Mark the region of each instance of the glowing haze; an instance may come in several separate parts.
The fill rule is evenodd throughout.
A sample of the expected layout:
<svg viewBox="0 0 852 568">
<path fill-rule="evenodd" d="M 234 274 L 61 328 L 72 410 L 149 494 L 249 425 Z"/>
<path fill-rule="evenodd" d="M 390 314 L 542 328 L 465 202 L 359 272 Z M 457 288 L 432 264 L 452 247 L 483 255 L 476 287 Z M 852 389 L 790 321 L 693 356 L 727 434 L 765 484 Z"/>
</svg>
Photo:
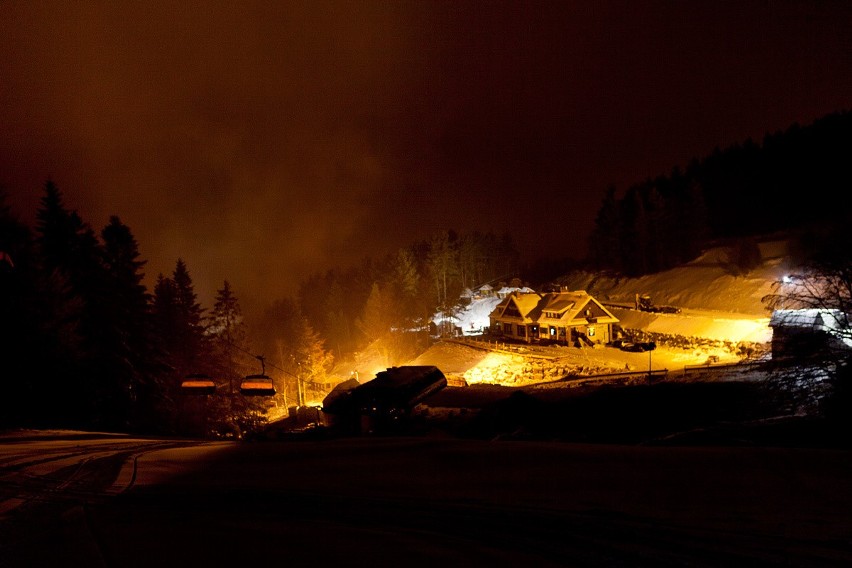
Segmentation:
<svg viewBox="0 0 852 568">
<path fill-rule="evenodd" d="M 204 304 L 227 278 L 244 305 L 252 308 L 292 291 L 309 273 L 378 256 L 444 229 L 510 232 L 524 257 L 581 257 L 606 185 L 626 186 L 722 147 L 848 108 L 852 91 L 852 58 L 849 41 L 852 4 L 843 2 L 253 2 L 3 2 L 0 6 L 0 181 L 23 220 L 31 221 L 46 179 L 54 180 L 69 205 L 98 231 L 112 213 L 121 217 L 138 239 L 149 278 L 172 271 L 177 257 L 185 260 Z"/>
</svg>

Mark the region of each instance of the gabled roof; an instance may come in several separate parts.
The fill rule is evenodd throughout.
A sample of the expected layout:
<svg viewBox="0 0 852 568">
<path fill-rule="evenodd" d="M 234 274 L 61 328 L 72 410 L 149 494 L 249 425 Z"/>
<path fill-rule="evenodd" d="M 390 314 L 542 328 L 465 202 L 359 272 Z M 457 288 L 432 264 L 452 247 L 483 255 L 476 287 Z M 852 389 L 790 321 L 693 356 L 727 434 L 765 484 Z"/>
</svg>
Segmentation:
<svg viewBox="0 0 852 568">
<path fill-rule="evenodd" d="M 557 312 L 561 314 L 581 304 L 585 304 L 589 297 L 585 292 L 580 293 L 574 292 L 560 292 L 558 293 L 549 293 L 544 298 L 542 309 L 544 311 Z"/>
<path fill-rule="evenodd" d="M 841 310 L 833 309 L 786 309 L 782 310 L 775 310 L 771 316 L 769 326 L 774 328 L 779 327 L 820 330 L 824 331 L 840 329 L 847 326 L 847 321 L 846 316 Z"/>
<path fill-rule="evenodd" d="M 535 321 L 538 313 L 537 309 L 542 297 L 540 294 L 534 292 L 530 293 L 525 293 L 513 292 L 502 300 L 495 308 L 489 316 L 491 318 L 498 318 L 502 317 L 508 308 L 513 305 L 517 308 L 521 319 L 526 323 L 531 323 Z"/>
<path fill-rule="evenodd" d="M 586 309 L 590 307 L 591 315 L 598 323 L 618 323 L 618 319 L 594 298 L 585 291 L 558 292 L 549 293 L 542 299 L 541 316 L 538 321 L 543 324 L 557 324 L 564 325 L 575 320 L 587 320 Z M 559 314 L 556 318 L 548 317 L 548 314 Z"/>
<path fill-rule="evenodd" d="M 516 292 L 508 296 L 497 305 L 490 315 L 490 319 L 503 319 L 513 317 L 506 314 L 506 310 L 512 305 L 516 306 L 524 323 L 558 324 L 563 326 L 575 320 L 587 321 L 591 317 L 598 323 L 619 323 L 618 319 L 602 305 L 585 291 L 548 293 L 543 295 L 536 293 L 522 293 Z M 547 313 L 555 313 L 559 316 L 555 318 L 546 317 Z M 588 307 L 591 311 L 591 315 L 587 317 L 585 312 Z"/>
<path fill-rule="evenodd" d="M 852 327 L 845 312 L 838 309 L 788 309 L 784 310 L 776 310 L 772 313 L 769 325 L 773 330 L 773 335 L 781 329 L 792 330 L 821 332 L 848 348 L 852 348 Z"/>
</svg>

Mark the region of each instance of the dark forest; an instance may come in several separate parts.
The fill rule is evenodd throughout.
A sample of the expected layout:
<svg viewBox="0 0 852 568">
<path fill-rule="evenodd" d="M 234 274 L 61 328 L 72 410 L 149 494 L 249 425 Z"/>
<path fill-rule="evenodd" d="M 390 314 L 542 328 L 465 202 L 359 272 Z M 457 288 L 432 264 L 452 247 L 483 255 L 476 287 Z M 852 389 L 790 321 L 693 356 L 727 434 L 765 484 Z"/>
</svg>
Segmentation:
<svg viewBox="0 0 852 568">
<path fill-rule="evenodd" d="M 153 291 L 143 285 L 146 264 L 132 231 L 117 214 L 98 232 L 64 203 L 62 190 L 51 180 L 46 181 L 34 228 L 23 224 L 0 192 L 0 352 L 3 361 L 0 427 L 56 427 L 156 433 L 195 433 L 223 435 L 249 431 L 264 420 L 267 407 L 262 402 L 238 396 L 225 397 L 209 409 L 201 432 L 182 421 L 180 378 L 193 374 L 216 376 L 231 392 L 240 377 L 267 367 L 275 374 L 298 377 L 308 388 L 329 389 L 325 375 L 336 361 L 383 337 L 390 360 L 404 360 L 430 341 L 429 322 L 437 311 L 452 312 L 465 289 L 515 279 L 540 288 L 572 265 L 558 259 L 530 268 L 514 249 L 511 235 L 447 230 L 383 258 L 365 258 L 359 265 L 316 274 L 304 281 L 295 297 L 267 298 L 268 309 L 250 319 L 241 313 L 239 291 L 222 281 L 213 306 L 199 305 L 188 264 L 177 258 L 172 274 L 158 274 Z M 758 142 L 748 140 L 673 168 L 670 173 L 631 185 L 620 198 L 612 186 L 597 213 L 596 226 L 589 239 L 589 256 L 573 264 L 633 276 L 661 271 L 693 259 L 710 243 L 736 243 L 737 264 L 745 271 L 754 260 L 755 237 L 782 232 L 803 237 L 826 226 L 841 226 L 850 211 L 852 112 L 831 114 L 807 126 L 793 125 Z"/>
</svg>

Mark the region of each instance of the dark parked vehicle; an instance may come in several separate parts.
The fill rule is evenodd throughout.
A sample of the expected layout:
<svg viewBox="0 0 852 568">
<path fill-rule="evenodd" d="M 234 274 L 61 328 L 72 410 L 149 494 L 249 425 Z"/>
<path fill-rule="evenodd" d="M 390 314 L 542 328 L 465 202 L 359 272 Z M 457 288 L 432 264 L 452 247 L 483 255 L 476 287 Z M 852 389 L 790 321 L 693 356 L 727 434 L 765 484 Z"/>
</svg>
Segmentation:
<svg viewBox="0 0 852 568">
<path fill-rule="evenodd" d="M 656 349 L 656 342 L 648 342 L 634 343 L 621 341 L 618 346 L 621 350 L 631 352 L 643 352 L 650 351 Z"/>
</svg>

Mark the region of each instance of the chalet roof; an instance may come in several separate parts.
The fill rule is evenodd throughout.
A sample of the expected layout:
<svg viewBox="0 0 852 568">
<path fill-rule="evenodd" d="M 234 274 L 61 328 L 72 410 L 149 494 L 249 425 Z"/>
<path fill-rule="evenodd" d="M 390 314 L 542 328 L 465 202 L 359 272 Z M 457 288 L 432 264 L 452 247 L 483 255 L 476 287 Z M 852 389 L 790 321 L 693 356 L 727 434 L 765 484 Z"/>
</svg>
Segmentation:
<svg viewBox="0 0 852 568">
<path fill-rule="evenodd" d="M 490 317 L 500 317 L 508 306 L 514 303 L 518 310 L 523 320 L 528 323 L 534 322 L 537 317 L 539 303 L 542 297 L 539 293 L 518 292 L 516 291 L 505 297 L 495 308 L 490 315 Z"/>
<path fill-rule="evenodd" d="M 852 348 L 852 328 L 848 318 L 848 314 L 841 310 L 835 309 L 790 309 L 786 310 L 777 310 L 772 313 L 769 325 L 773 330 L 773 334 L 779 329 L 820 332 L 824 333 L 848 348 Z"/>
<path fill-rule="evenodd" d="M 572 292 L 559 292 L 543 294 L 515 292 L 501 301 L 490 314 L 490 318 L 501 318 L 506 308 L 514 301 L 525 323 L 558 323 L 562 325 L 572 320 L 579 319 L 586 319 L 585 309 L 593 303 L 593 316 L 598 323 L 618 323 L 618 319 L 595 299 L 585 291 L 576 291 Z M 556 318 L 547 318 L 546 313 L 556 313 L 560 316 Z"/>
<path fill-rule="evenodd" d="M 618 323 L 618 319 L 594 298 L 585 291 L 568 291 L 548 293 L 542 301 L 540 323 L 559 323 L 563 325 L 567 322 L 578 319 L 586 319 L 585 310 L 592 304 L 592 313 L 598 323 Z M 554 313 L 559 314 L 555 319 L 547 316 Z"/>
<path fill-rule="evenodd" d="M 581 304 L 585 304 L 590 296 L 585 292 L 558 292 L 554 293 L 548 293 L 544 298 L 542 310 L 563 313 L 572 308 Z"/>
</svg>

